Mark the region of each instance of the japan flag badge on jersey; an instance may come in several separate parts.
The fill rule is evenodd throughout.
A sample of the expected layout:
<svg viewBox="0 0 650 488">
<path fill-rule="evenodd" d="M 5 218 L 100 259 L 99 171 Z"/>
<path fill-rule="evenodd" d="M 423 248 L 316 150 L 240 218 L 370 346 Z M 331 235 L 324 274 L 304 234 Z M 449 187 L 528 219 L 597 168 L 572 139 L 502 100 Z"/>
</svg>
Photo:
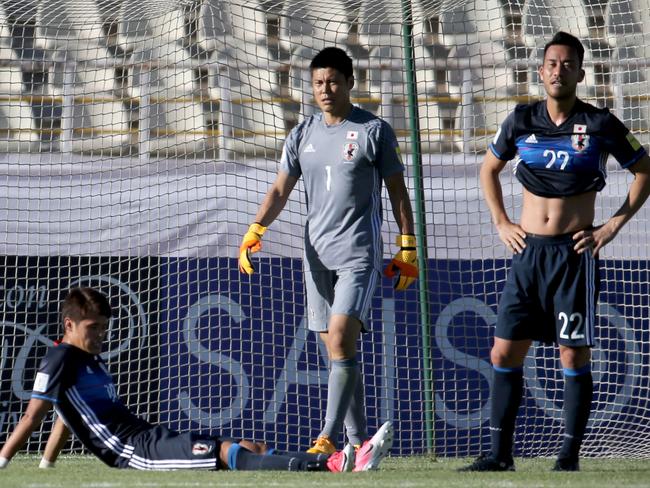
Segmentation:
<svg viewBox="0 0 650 488">
<path fill-rule="evenodd" d="M 358 131 L 348 131 L 346 137 L 346 139 L 351 140 L 357 140 L 358 138 Z"/>
<path fill-rule="evenodd" d="M 586 134 L 587 126 L 580 124 L 574 124 L 573 131 L 574 134 L 571 136 L 572 146 L 577 152 L 581 152 L 586 149 L 589 145 L 589 140 L 590 136 Z"/>
<path fill-rule="evenodd" d="M 343 159 L 348 162 L 353 161 L 358 153 L 359 149 L 359 145 L 356 143 L 345 143 L 343 149 Z"/>
</svg>

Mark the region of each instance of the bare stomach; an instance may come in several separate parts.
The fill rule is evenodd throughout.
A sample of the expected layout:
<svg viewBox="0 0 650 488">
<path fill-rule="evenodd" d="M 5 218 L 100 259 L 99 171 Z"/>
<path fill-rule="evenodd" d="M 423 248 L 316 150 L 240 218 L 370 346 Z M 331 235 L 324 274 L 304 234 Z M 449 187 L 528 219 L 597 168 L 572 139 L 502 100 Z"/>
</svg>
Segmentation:
<svg viewBox="0 0 650 488">
<path fill-rule="evenodd" d="M 573 232 L 587 228 L 593 225 L 595 206 L 596 192 L 590 192 L 563 198 L 549 198 L 537 196 L 524 189 L 523 194 L 523 206 L 521 216 L 520 225 L 525 232 L 542 235 L 558 235 Z"/>
</svg>

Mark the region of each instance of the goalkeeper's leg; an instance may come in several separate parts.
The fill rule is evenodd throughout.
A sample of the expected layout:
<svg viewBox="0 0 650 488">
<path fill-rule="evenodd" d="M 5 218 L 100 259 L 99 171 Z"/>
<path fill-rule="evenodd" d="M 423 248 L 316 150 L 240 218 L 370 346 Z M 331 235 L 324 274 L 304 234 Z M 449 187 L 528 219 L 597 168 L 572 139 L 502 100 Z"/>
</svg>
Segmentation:
<svg viewBox="0 0 650 488">
<path fill-rule="evenodd" d="M 331 367 L 328 382 L 328 393 L 324 427 L 321 432 L 320 437 L 326 436 L 330 439 L 335 439 L 340 433 L 353 396 L 360 380 L 360 369 L 356 359 L 356 343 L 362 324 L 355 318 L 344 315 L 334 315 L 330 320 L 328 332 L 321 334 L 326 344 L 331 361 Z"/>
<path fill-rule="evenodd" d="M 365 394 L 362 374 L 359 377 L 348 408 L 344 421 L 348 442 L 355 446 L 360 446 L 369 438 L 367 430 L 367 419 L 365 411 Z"/>
</svg>

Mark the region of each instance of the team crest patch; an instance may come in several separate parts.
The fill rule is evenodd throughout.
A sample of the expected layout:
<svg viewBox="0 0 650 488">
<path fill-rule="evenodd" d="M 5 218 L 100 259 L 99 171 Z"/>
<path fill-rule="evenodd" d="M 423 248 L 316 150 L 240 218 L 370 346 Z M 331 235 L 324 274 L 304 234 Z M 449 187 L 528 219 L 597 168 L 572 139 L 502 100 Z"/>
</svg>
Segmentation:
<svg viewBox="0 0 650 488">
<path fill-rule="evenodd" d="M 196 456 L 205 455 L 210 453 L 213 449 L 213 445 L 204 443 L 202 442 L 197 442 L 193 444 L 192 449 L 192 454 Z"/>
<path fill-rule="evenodd" d="M 343 156 L 344 160 L 349 161 L 353 161 L 357 155 L 359 150 L 359 145 L 356 143 L 347 143 L 345 144 L 344 145 L 343 152 Z"/>
<path fill-rule="evenodd" d="M 589 142 L 590 136 L 586 134 L 587 125 L 575 124 L 573 130 L 574 128 L 574 133 L 571 138 L 572 143 L 572 147 L 578 152 L 582 152 L 589 146 Z"/>
</svg>

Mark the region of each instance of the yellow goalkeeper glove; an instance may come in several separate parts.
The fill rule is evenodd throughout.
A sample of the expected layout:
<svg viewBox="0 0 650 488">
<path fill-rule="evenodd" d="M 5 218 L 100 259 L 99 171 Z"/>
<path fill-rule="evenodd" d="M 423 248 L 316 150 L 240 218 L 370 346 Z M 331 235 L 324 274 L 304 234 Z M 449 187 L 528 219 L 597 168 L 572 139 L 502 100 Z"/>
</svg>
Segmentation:
<svg viewBox="0 0 650 488">
<path fill-rule="evenodd" d="M 254 273 L 254 267 L 251 261 L 251 254 L 260 251 L 262 247 L 261 238 L 267 228 L 257 223 L 251 224 L 242 241 L 239 252 L 239 268 L 242 273 L 246 273 L 250 275 Z"/>
<path fill-rule="evenodd" d="M 389 265 L 385 268 L 384 273 L 388 278 L 393 278 L 397 273 L 397 279 L 394 286 L 395 290 L 405 290 L 418 278 L 416 239 L 414 235 L 408 234 L 397 235 L 396 244 L 401 248 L 394 257 Z"/>
</svg>

